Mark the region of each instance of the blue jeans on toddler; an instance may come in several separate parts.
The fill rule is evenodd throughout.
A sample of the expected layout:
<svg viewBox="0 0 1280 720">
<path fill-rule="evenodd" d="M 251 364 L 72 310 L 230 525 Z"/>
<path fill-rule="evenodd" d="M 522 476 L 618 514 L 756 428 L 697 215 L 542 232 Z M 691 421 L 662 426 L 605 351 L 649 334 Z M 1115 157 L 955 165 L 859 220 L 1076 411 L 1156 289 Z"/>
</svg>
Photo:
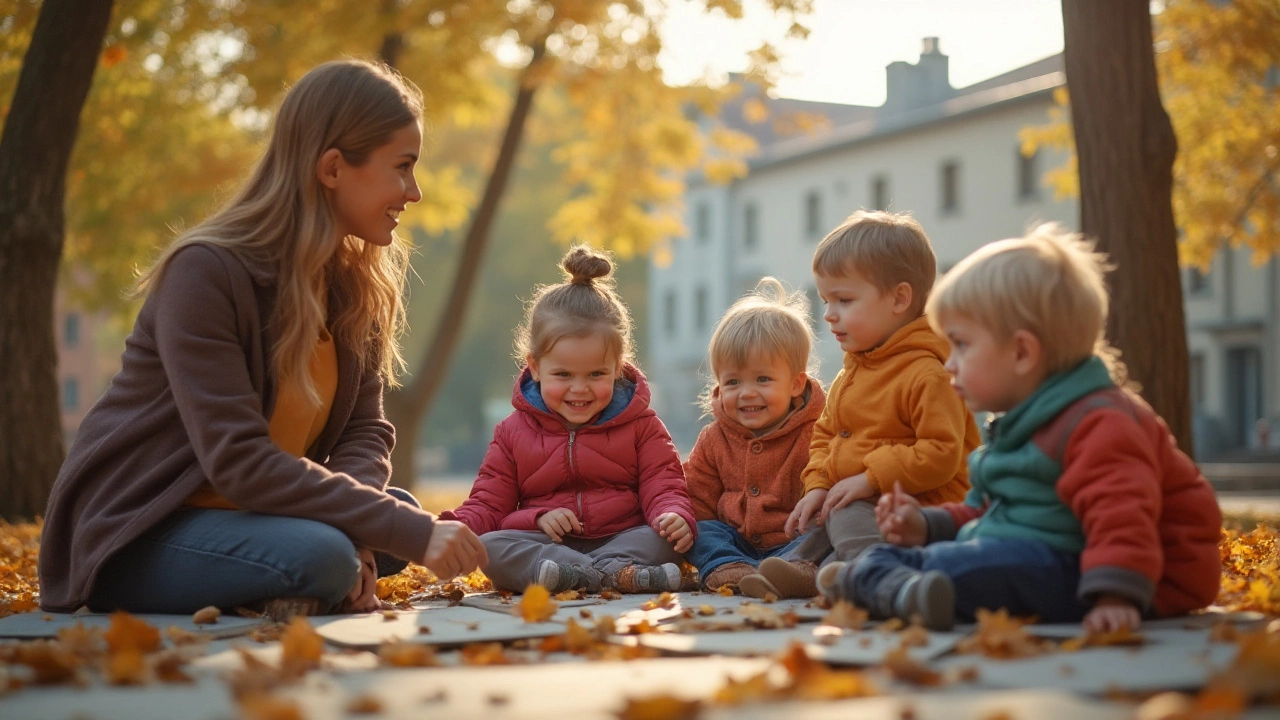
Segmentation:
<svg viewBox="0 0 1280 720">
<path fill-rule="evenodd" d="M 360 564 L 354 544 L 341 530 L 314 520 L 233 510 L 181 507 L 106 560 L 93 583 L 88 604 L 95 611 L 125 610 L 136 613 L 190 614 L 206 606 L 233 608 L 275 598 L 314 598 L 321 601 L 320 612 L 333 611 L 342 603 L 359 578 Z M 380 553 L 374 553 L 379 577 L 400 572 L 408 562 Z M 400 500 L 420 506 L 412 494 L 400 488 L 388 487 L 387 492 Z"/>
<path fill-rule="evenodd" d="M 692 548 L 685 554 L 686 560 L 698 568 L 701 585 L 705 588 L 705 579 L 718 567 L 731 563 L 744 563 L 758 567 L 760 562 L 767 557 L 791 555 L 808 535 L 803 535 L 787 543 L 763 549 L 758 548 L 728 524 L 711 519 L 697 522 L 698 535 Z"/>
<path fill-rule="evenodd" d="M 994 610 L 1005 608 L 1014 616 L 1036 616 L 1042 623 L 1080 622 L 1091 608 L 1076 597 L 1080 577 L 1079 554 L 1059 550 L 1037 540 L 983 537 L 961 542 L 946 541 L 915 548 L 906 548 L 888 544 L 878 544 L 867 550 L 856 564 L 845 566 L 837 576 L 838 593 L 881 617 L 892 617 L 893 604 L 898 592 L 911 577 L 934 569 L 948 576 L 954 585 L 957 621 L 973 621 L 979 608 Z"/>
</svg>

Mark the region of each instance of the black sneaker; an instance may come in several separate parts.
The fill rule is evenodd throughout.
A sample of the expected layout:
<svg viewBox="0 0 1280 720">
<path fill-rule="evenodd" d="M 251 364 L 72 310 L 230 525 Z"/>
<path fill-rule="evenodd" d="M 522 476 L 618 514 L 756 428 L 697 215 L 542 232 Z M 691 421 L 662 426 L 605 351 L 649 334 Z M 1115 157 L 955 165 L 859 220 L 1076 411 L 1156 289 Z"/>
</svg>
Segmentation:
<svg viewBox="0 0 1280 720">
<path fill-rule="evenodd" d="M 558 563 L 552 560 L 542 560 L 538 567 L 536 583 L 546 588 L 553 593 L 557 593 L 576 589 L 591 592 L 599 592 L 602 585 L 603 573 L 593 568 L 576 565 L 569 565 Z"/>
</svg>

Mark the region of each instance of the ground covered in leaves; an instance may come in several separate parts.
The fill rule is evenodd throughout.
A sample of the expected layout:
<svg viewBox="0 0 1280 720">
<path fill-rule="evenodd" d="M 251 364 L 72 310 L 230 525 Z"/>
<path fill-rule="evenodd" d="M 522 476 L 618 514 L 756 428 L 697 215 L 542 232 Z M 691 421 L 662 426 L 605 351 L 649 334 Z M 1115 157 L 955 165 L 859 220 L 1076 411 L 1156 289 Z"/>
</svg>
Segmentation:
<svg viewBox="0 0 1280 720">
<path fill-rule="evenodd" d="M 107 629 L 76 626 L 62 631 L 56 640 L 0 644 L 0 693 L 29 685 L 104 683 L 117 686 L 191 681 L 184 666 L 204 652 L 202 638 L 175 628 L 157 629 L 125 613 L 117 613 Z M 704 709 L 778 700 L 831 700 L 878 695 L 877 676 L 912 685 L 936 686 L 965 681 L 959 673 L 942 674 L 908 657 L 907 648 L 928 640 L 924 628 L 880 625 L 880 631 L 896 634 L 899 649 L 888 652 L 876 672 L 834 668 L 810 658 L 798 643 L 777 657 L 767 670 L 743 679 L 728 679 L 718 691 L 696 702 L 663 693 L 629 700 L 620 718 L 695 717 Z M 281 720 L 303 717 L 296 704 L 276 691 L 297 683 L 331 651 L 305 618 L 297 618 L 286 624 L 264 624 L 251 638 L 280 644 L 279 660 L 268 662 L 242 648 L 243 669 L 227 677 L 227 682 L 243 717 Z M 1280 631 L 1276 622 L 1268 630 L 1244 636 L 1223 625 L 1219 641 L 1240 643 L 1236 663 L 1195 695 L 1160 696 L 1149 701 L 1167 704 L 1171 712 L 1150 713 L 1149 717 L 1231 717 L 1252 703 L 1280 702 Z M 1223 578 L 1218 604 L 1225 609 L 1280 615 L 1280 532 L 1275 518 L 1233 518 L 1222 537 Z M 529 654 L 568 653 L 587 660 L 625 660 L 656 656 L 656 650 L 607 642 L 612 634 L 649 632 L 650 627 L 615 628 L 611 617 L 593 617 L 584 610 L 581 623 L 570 619 L 562 635 L 507 645 L 483 642 L 462 648 L 458 662 L 467 665 L 501 665 L 528 662 Z M 1075 651 L 1086 645 L 1140 645 L 1142 639 L 1125 633 L 1057 641 L 1033 637 L 1023 629 L 1023 622 L 1000 611 L 982 616 L 977 631 L 958 646 L 957 653 L 1006 658 Z M 39 524 L 0 524 L 0 617 L 38 609 L 37 559 L 40 535 Z M 459 602 L 465 594 L 493 589 L 481 572 L 443 582 L 423 567 L 412 565 L 400 574 L 379 581 L 378 596 L 386 603 L 388 618 L 415 602 L 438 599 Z M 390 642 L 377 649 L 377 665 L 392 668 L 436 666 L 441 662 L 431 646 Z M 538 588 L 510 601 L 526 622 L 545 622 L 557 610 L 556 603 L 577 599 L 575 592 L 553 596 Z M 792 627 L 796 621 L 763 605 L 749 605 L 738 611 L 751 616 L 750 627 Z M 843 604 L 831 609 L 823 624 L 860 630 L 870 626 L 863 611 Z M 380 713 L 376 696 L 356 697 L 347 711 L 354 714 Z M 686 609 L 686 624 L 716 624 L 709 606 Z"/>
</svg>

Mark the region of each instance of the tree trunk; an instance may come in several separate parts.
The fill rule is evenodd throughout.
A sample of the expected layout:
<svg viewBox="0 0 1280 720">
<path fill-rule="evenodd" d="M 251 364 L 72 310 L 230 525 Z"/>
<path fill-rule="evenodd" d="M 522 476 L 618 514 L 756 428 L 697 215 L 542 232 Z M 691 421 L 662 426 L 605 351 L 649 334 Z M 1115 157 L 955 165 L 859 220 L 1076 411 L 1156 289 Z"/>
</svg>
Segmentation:
<svg viewBox="0 0 1280 720">
<path fill-rule="evenodd" d="M 397 428 L 397 444 L 392 456 L 393 473 L 392 484 L 404 488 L 411 488 L 415 473 L 415 452 L 418 440 L 416 432 L 445 376 L 459 337 L 474 286 L 488 246 L 492 224 L 514 166 L 514 162 L 538 85 L 530 80 L 530 75 L 545 54 L 545 39 L 533 45 L 533 56 L 518 83 L 501 145 L 479 204 L 473 213 L 448 297 L 425 355 L 408 384 L 387 394 L 386 407 L 388 418 Z"/>
<path fill-rule="evenodd" d="M 90 87 L 111 13 L 113 0 L 44 0 L 24 61 L 0 142 L 0 319 L 0 465 L 0 517 L 13 521 L 43 513 L 49 492 L 63 459 L 53 309 L 58 270 L 64 241 L 65 176 L 77 133 L 80 114 Z"/>
<path fill-rule="evenodd" d="M 1153 53 L 1152 22 L 1146 0 L 1063 0 L 1066 72 L 1079 167 L 1082 232 L 1098 241 L 1099 249 L 1108 253 L 1116 269 L 1109 276 L 1112 306 L 1106 335 L 1121 352 L 1131 378 L 1142 386 L 1142 395 L 1168 424 L 1183 451 L 1193 453 L 1188 382 L 1188 358 L 1181 279 L 1177 258 L 1177 238 L 1171 204 L 1172 168 L 1178 144 L 1160 99 Z"/>
</svg>

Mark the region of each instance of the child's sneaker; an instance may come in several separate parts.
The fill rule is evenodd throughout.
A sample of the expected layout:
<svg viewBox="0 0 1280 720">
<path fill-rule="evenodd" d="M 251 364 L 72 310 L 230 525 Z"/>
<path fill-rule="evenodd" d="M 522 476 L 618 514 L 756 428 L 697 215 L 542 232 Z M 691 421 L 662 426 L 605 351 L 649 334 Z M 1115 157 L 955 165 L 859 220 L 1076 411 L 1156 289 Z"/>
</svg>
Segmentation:
<svg viewBox="0 0 1280 720">
<path fill-rule="evenodd" d="M 725 585 L 738 586 L 743 578 L 755 572 L 756 568 L 747 563 L 735 562 L 724 564 L 716 568 L 706 576 L 704 585 L 708 591 L 715 591 Z"/>
<path fill-rule="evenodd" d="M 591 567 L 563 564 L 550 560 L 542 560 L 538 567 L 536 583 L 555 593 L 578 589 L 590 592 L 600 592 L 604 576 L 603 573 Z"/>
<path fill-rule="evenodd" d="M 775 590 L 776 598 L 811 598 L 819 594 L 816 585 L 817 565 L 811 562 L 799 561 L 787 561 L 777 557 L 770 557 L 763 560 L 759 567 L 759 572 Z"/>
<path fill-rule="evenodd" d="M 955 622 L 955 595 L 954 586 L 950 578 L 940 571 L 933 570 L 912 576 L 899 590 L 893 605 L 894 614 L 909 623 L 917 614 L 921 618 L 926 628 L 937 631 L 947 631 L 953 629 Z"/>
<path fill-rule="evenodd" d="M 628 565 L 605 579 L 605 583 L 622 593 L 645 593 L 678 592 L 681 585 L 681 575 L 679 567 L 673 563 L 666 563 L 658 566 Z"/>
</svg>

